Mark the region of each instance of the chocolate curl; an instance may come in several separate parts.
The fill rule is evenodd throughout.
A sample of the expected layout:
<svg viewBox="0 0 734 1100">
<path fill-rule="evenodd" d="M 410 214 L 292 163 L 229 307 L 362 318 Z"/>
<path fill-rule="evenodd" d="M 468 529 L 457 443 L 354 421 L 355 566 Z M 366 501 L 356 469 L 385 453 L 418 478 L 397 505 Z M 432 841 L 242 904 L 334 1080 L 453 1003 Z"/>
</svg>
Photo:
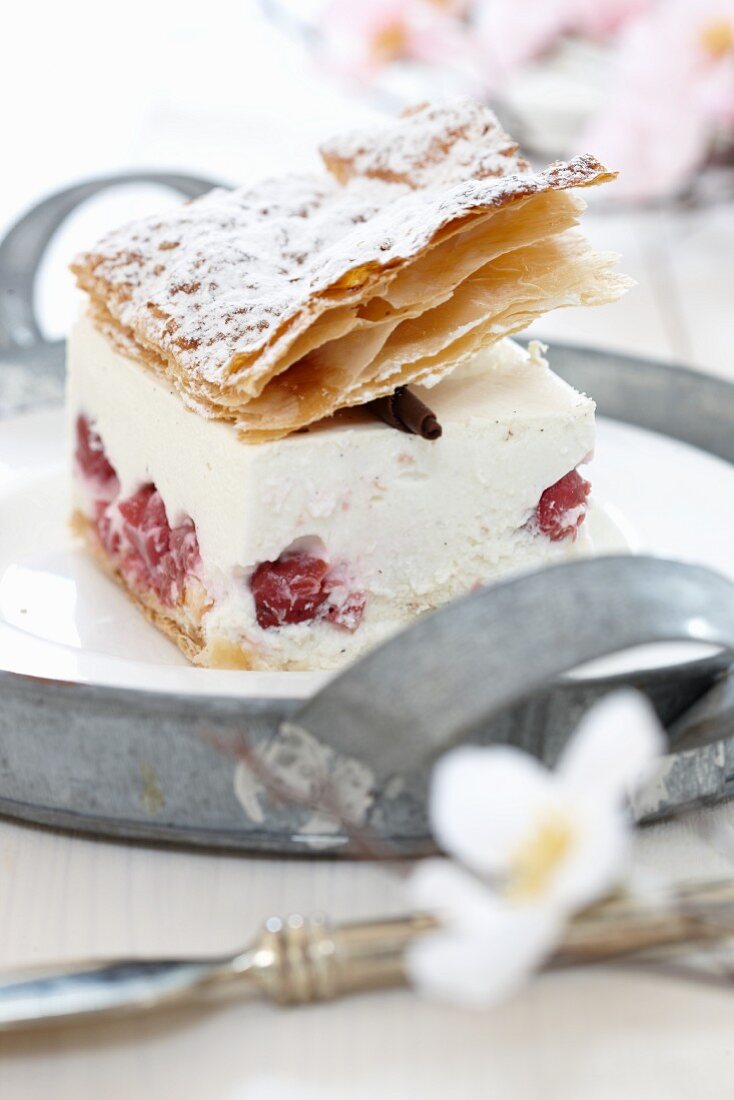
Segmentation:
<svg viewBox="0 0 734 1100">
<path fill-rule="evenodd" d="M 442 428 L 435 415 L 407 386 L 397 387 L 393 394 L 368 402 L 368 409 L 393 428 L 431 440 L 437 440 L 442 434 Z"/>
</svg>

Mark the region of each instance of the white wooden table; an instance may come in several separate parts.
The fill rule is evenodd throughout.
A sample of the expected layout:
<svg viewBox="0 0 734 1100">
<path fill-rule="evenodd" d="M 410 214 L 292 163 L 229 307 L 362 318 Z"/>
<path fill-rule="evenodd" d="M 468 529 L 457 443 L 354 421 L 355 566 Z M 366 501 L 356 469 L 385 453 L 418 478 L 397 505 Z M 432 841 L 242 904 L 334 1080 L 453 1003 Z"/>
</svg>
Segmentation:
<svg viewBox="0 0 734 1100">
<path fill-rule="evenodd" d="M 422 1002 L 406 992 L 387 993 L 306 1009 L 281 1011 L 259 1004 L 234 1004 L 207 1013 L 187 1012 L 88 1029 L 0 1039 L 0 1099 L 5 1100 L 138 1100 L 315 1097 L 325 1100 L 397 1100 L 434 1097 L 569 1100 L 716 1098 L 734 1093 L 734 993 L 661 978 L 598 971 L 545 977 L 496 1012 L 471 1015 Z M 217 952 L 245 942 L 265 916 L 294 910 L 325 911 L 335 918 L 369 916 L 401 909 L 400 887 L 393 870 L 362 863 L 236 857 L 102 842 L 0 821 L 0 966 L 82 956 Z M 544 321 L 538 331 L 546 336 L 681 360 L 734 378 L 731 305 L 734 300 L 734 213 L 725 207 L 702 215 L 640 214 L 591 218 L 588 228 L 596 244 L 624 252 L 624 266 L 640 283 L 619 305 L 602 310 L 568 310 Z M 258 84 L 273 55 L 272 40 L 251 35 L 242 42 L 247 57 L 230 81 L 241 106 L 216 131 L 206 110 L 199 116 L 188 101 L 165 99 L 155 118 L 134 100 L 144 124 L 117 144 L 94 132 L 94 112 L 72 132 L 73 164 L 47 158 L 34 167 L 31 150 L 0 195 L 0 222 L 8 220 L 21 203 L 74 175 L 135 163 L 178 165 L 232 178 L 272 170 L 303 151 L 313 132 L 344 124 L 347 108 L 306 82 L 299 62 L 279 56 L 280 101 Z M 640 863 L 669 875 L 726 873 L 728 866 L 702 834 L 702 824 L 734 830 L 733 809 L 724 807 L 643 832 Z M 67 315 L 68 291 L 45 281 L 41 293 L 57 326 Z M 126 120 L 123 103 L 104 99 L 105 110 Z M 56 248 L 57 264 L 69 241 L 65 236 Z M 256 146 L 245 146 L 242 134 L 256 137 Z M 313 123 L 317 102 L 324 118 Z"/>
</svg>

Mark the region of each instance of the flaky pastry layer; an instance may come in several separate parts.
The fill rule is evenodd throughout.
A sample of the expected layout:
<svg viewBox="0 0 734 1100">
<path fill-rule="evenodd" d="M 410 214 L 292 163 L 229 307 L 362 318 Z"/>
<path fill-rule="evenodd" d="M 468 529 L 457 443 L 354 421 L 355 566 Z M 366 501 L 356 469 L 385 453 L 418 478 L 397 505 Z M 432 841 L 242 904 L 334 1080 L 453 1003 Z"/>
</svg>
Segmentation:
<svg viewBox="0 0 734 1100">
<path fill-rule="evenodd" d="M 204 415 L 231 421 L 247 439 L 258 441 L 286 435 L 346 407 L 362 404 L 408 383 L 434 384 L 482 347 L 523 328 L 551 308 L 613 301 L 629 283 L 611 271 L 616 257 L 594 252 L 574 230 L 585 203 L 574 191 L 612 179 L 614 175 L 588 154 L 533 174 L 489 109 L 463 101 L 436 107 L 420 107 L 387 129 L 335 139 L 321 150 L 330 174 L 273 179 L 251 189 L 217 190 L 165 217 L 151 218 L 112 233 L 73 265 L 80 285 L 90 294 L 92 317 L 110 339 L 174 386 L 184 401 Z"/>
</svg>

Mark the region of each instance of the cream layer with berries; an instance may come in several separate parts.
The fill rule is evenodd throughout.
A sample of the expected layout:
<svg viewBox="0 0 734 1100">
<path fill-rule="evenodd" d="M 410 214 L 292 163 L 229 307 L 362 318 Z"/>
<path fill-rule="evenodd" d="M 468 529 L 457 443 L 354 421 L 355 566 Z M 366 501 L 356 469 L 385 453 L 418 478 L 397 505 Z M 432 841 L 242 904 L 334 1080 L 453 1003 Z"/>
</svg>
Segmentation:
<svg viewBox="0 0 734 1100">
<path fill-rule="evenodd" d="M 594 403 L 552 374 L 536 343 L 527 351 L 507 338 L 480 352 L 429 391 L 410 387 L 430 405 L 444 430 L 438 442 L 395 430 L 362 409 L 348 410 L 281 440 L 247 443 L 232 424 L 204 417 L 184 405 L 172 385 L 123 354 L 86 314 L 76 324 L 69 342 L 69 399 L 74 455 L 75 521 L 93 553 L 144 610 L 197 664 L 258 669 L 333 669 L 358 656 L 423 613 L 497 577 L 588 552 L 590 544 L 584 521 L 589 484 L 576 470 L 594 451 Z"/>
</svg>

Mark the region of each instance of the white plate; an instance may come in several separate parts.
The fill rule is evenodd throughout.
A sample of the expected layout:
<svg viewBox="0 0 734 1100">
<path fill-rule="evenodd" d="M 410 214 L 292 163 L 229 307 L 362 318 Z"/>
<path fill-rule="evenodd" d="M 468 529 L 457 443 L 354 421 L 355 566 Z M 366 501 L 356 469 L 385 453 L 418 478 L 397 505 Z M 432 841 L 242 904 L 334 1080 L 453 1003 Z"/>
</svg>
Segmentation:
<svg viewBox="0 0 734 1100">
<path fill-rule="evenodd" d="M 102 576 L 77 548 L 67 526 L 68 511 L 62 413 L 57 410 L 18 418 L 0 425 L 0 668 L 54 679 L 164 691 L 252 696 L 304 696 L 328 680 L 329 673 L 262 673 L 195 669 L 141 616 L 116 586 Z M 647 552 L 707 565 L 734 580 L 734 557 L 730 551 L 734 530 L 734 467 L 697 449 L 650 432 L 602 419 L 598 425 L 598 442 L 592 472 L 596 510 L 591 520 L 595 542 L 610 552 L 627 543 L 633 552 Z M 635 650 L 633 667 L 648 667 L 703 654 L 701 645 Z M 584 672 L 613 672 L 631 666 L 627 656 L 586 666 Z"/>
</svg>

